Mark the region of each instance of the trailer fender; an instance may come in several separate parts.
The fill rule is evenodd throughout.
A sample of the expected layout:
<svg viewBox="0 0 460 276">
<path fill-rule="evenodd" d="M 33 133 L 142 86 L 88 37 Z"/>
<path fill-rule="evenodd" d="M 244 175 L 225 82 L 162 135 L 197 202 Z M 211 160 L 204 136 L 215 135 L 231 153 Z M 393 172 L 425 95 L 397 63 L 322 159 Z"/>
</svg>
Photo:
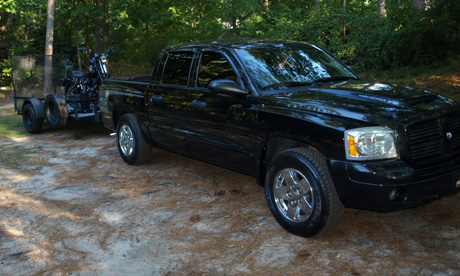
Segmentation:
<svg viewBox="0 0 460 276">
<path fill-rule="evenodd" d="M 51 94 L 46 97 L 44 103 L 44 110 L 45 116 L 47 120 L 52 126 L 56 127 L 60 127 L 65 126 L 69 114 L 67 105 L 66 101 L 62 95 L 58 94 Z"/>
<path fill-rule="evenodd" d="M 28 104 L 30 104 L 34 110 L 37 117 L 37 118 L 42 119 L 46 118 L 45 117 L 44 105 L 42 101 L 36 98 L 30 98 L 26 100 L 25 99 L 22 106 L 22 110 L 24 110 L 24 107 Z"/>
</svg>

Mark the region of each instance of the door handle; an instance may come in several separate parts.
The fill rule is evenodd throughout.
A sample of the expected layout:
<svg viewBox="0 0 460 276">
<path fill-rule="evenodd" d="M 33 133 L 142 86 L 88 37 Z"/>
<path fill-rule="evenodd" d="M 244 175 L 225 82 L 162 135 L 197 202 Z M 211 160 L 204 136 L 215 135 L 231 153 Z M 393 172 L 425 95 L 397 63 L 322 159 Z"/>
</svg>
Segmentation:
<svg viewBox="0 0 460 276">
<path fill-rule="evenodd" d="M 192 103 L 192 107 L 203 109 L 208 105 L 205 102 L 197 100 L 193 100 Z"/>
<path fill-rule="evenodd" d="M 151 98 L 152 101 L 155 102 L 159 102 L 163 101 L 163 97 L 160 95 L 153 95 Z"/>
</svg>

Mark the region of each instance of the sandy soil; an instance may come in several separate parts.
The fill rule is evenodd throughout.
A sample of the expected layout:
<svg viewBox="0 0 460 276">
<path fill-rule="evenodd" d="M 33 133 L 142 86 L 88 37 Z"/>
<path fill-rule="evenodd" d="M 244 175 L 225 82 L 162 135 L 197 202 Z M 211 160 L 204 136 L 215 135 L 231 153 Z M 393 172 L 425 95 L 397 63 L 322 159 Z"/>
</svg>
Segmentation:
<svg viewBox="0 0 460 276">
<path fill-rule="evenodd" d="M 338 226 L 327 234 L 312 238 L 301 238 L 288 233 L 279 226 L 271 215 L 265 202 L 263 189 L 257 186 L 254 178 L 158 149 L 153 150 L 149 163 L 141 166 L 129 166 L 122 161 L 117 152 L 115 141 L 103 127 L 94 123 L 71 122 L 65 128 L 55 129 L 46 126 L 42 134 L 18 139 L 0 139 L 0 275 L 338 275 L 460 275 L 460 193 L 417 208 L 388 213 L 380 213 L 346 208 Z M 0 108 L 13 110 L 11 98 L 3 97 L 0 101 Z"/>
</svg>

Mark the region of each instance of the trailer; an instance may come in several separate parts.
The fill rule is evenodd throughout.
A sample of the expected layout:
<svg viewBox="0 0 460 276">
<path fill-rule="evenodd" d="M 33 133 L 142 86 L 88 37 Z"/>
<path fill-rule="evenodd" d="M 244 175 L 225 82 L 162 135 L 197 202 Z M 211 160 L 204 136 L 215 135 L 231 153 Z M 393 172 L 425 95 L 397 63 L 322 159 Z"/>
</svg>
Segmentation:
<svg viewBox="0 0 460 276">
<path fill-rule="evenodd" d="M 41 132 L 45 118 L 52 127 L 61 127 L 65 126 L 68 120 L 79 120 L 100 121 L 98 97 L 93 95 L 89 95 L 84 93 L 69 93 L 69 89 L 63 86 L 63 82 L 66 78 L 69 70 L 74 70 L 71 66 L 67 55 L 45 55 L 41 56 L 12 56 L 12 70 L 14 90 L 14 106 L 16 114 L 23 116 L 23 121 L 25 129 L 30 133 L 36 134 Z"/>
</svg>

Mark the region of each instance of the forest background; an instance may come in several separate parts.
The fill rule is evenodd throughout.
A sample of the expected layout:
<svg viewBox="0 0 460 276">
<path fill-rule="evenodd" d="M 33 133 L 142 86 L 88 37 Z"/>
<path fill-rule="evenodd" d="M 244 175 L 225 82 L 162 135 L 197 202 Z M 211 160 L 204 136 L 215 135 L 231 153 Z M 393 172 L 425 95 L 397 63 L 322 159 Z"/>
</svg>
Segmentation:
<svg viewBox="0 0 460 276">
<path fill-rule="evenodd" d="M 164 46 L 192 41 L 237 38 L 263 38 L 307 41 L 327 49 L 353 68 L 358 74 L 371 71 L 394 70 L 406 66 L 428 66 L 458 59 L 460 54 L 460 1 L 456 0 L 56 0 L 54 31 L 54 54 L 68 54 L 76 65 L 78 43 L 84 40 L 89 48 L 98 53 L 106 50 L 112 41 L 117 41 L 116 52 L 110 55 L 110 68 L 119 74 L 128 75 L 150 73 L 159 53 Z M 11 56 L 44 55 L 47 12 L 47 0 L 0 0 L 0 86 L 12 86 L 11 65 Z"/>
</svg>

